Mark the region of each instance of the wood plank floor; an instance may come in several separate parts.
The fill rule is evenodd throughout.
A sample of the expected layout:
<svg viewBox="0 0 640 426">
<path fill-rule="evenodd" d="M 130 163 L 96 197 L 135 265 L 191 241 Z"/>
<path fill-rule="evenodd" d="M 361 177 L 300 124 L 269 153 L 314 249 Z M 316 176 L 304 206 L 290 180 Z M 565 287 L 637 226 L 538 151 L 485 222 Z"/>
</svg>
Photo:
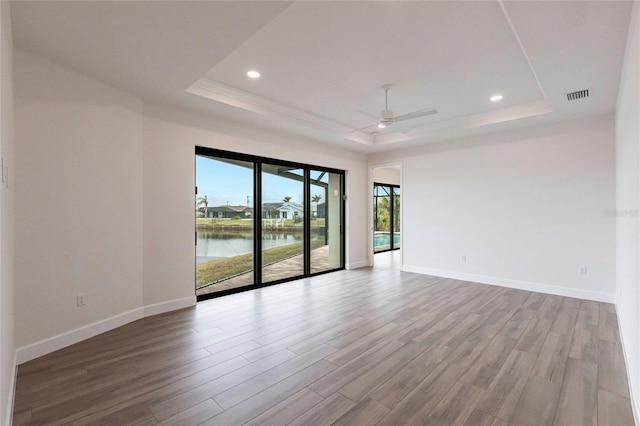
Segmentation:
<svg viewBox="0 0 640 426">
<path fill-rule="evenodd" d="M 607 304 L 400 272 L 397 266 L 399 252 L 376 255 L 376 268 L 339 272 L 198 303 L 197 307 L 146 318 L 19 366 L 13 425 L 75 424 L 80 425 L 244 425 L 379 425 L 402 424 L 441 425 L 633 425 L 627 381 L 614 306 Z"/>
</svg>

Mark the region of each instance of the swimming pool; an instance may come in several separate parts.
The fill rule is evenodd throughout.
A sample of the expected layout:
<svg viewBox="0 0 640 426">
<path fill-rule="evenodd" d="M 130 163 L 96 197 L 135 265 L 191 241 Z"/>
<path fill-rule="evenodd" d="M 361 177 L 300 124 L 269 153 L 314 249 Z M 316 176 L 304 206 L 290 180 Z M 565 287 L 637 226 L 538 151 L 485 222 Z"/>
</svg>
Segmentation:
<svg viewBox="0 0 640 426">
<path fill-rule="evenodd" d="M 374 247 L 386 246 L 390 246 L 390 234 L 387 232 L 376 232 L 374 235 Z M 400 244 L 400 232 L 395 232 L 394 235 L 394 245 Z"/>
</svg>

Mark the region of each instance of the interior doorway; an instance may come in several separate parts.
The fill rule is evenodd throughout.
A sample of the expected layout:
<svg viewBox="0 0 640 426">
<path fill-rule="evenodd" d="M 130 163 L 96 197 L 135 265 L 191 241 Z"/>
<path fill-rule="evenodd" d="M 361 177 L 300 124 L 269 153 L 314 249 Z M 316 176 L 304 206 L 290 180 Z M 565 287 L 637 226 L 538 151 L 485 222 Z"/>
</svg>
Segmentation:
<svg viewBox="0 0 640 426">
<path fill-rule="evenodd" d="M 396 258 L 401 257 L 400 250 L 402 246 L 402 231 L 401 164 L 386 164 L 370 167 L 370 182 L 372 190 L 371 217 L 370 225 L 371 235 L 370 243 L 371 263 L 373 267 L 380 258 L 378 253 L 389 252 L 396 252 Z"/>
</svg>

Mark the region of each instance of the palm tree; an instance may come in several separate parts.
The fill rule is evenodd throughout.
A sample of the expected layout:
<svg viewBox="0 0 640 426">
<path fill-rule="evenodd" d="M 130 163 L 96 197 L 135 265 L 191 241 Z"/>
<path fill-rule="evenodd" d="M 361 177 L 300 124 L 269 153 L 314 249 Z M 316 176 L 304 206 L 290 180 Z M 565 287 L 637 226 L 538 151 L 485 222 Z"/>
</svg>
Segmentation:
<svg viewBox="0 0 640 426">
<path fill-rule="evenodd" d="M 321 199 L 322 199 L 322 195 L 317 194 L 312 197 L 311 201 L 316 203 L 316 218 L 317 220 L 318 212 L 318 204 Z"/>
<path fill-rule="evenodd" d="M 204 216 L 206 219 L 207 215 L 208 200 L 206 195 L 204 195 L 204 196 L 197 199 L 196 208 L 199 208 L 200 206 L 204 206 Z"/>
<path fill-rule="evenodd" d="M 316 204 L 315 218 L 316 222 L 317 232 L 319 236 L 320 231 L 320 227 L 318 221 L 318 204 L 321 199 L 322 199 L 322 195 L 318 194 L 315 194 L 311 199 L 312 203 L 315 202 Z"/>
<path fill-rule="evenodd" d="M 292 197 L 290 196 L 286 196 L 283 198 L 283 202 L 287 203 L 291 201 Z"/>
</svg>

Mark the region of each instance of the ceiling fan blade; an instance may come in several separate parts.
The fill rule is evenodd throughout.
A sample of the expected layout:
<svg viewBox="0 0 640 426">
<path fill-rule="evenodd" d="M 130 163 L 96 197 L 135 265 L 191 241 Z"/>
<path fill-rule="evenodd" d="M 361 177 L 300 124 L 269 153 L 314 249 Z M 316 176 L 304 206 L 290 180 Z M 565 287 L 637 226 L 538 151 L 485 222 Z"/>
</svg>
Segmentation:
<svg viewBox="0 0 640 426">
<path fill-rule="evenodd" d="M 391 124 L 388 125 L 384 128 L 380 128 L 378 127 L 378 123 L 375 123 L 368 126 L 362 128 L 356 129 L 349 133 L 365 132 L 366 133 L 373 134 L 386 133 L 391 131 L 396 128 L 396 126 Z"/>
<path fill-rule="evenodd" d="M 399 122 L 408 120 L 418 118 L 435 114 L 439 113 L 438 112 L 435 108 L 429 108 L 427 109 L 410 113 L 394 117 L 394 122 Z"/>
<path fill-rule="evenodd" d="M 370 118 L 377 120 L 380 118 L 379 115 L 374 115 L 362 110 L 358 110 L 356 111 Z"/>
<path fill-rule="evenodd" d="M 377 128 L 377 124 L 372 124 L 358 129 L 354 129 L 351 133 L 363 132 L 370 133 L 375 131 L 379 128 Z"/>
</svg>

